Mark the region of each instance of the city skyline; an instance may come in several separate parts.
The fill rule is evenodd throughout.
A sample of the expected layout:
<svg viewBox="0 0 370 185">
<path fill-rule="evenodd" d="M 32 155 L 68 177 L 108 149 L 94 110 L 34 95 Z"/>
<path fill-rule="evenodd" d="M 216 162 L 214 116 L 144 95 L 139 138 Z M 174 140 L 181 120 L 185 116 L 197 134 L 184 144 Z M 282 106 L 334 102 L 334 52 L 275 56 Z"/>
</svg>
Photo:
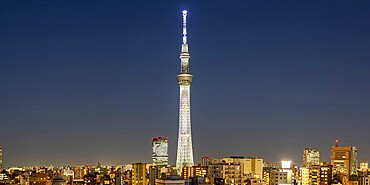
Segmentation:
<svg viewBox="0 0 370 185">
<path fill-rule="evenodd" d="M 178 71 L 178 55 L 181 42 L 181 11 L 186 8 L 192 21 L 189 28 L 192 58 L 192 73 L 196 74 L 196 83 L 192 85 L 192 109 L 194 160 L 199 163 L 202 156 L 225 157 L 232 155 L 257 156 L 267 161 L 291 160 L 296 164 L 302 164 L 302 150 L 307 147 L 318 150 L 323 161 L 330 162 L 330 149 L 338 138 L 341 146 L 357 146 L 359 160 L 370 160 L 370 146 L 366 143 L 370 138 L 368 131 L 370 127 L 370 86 L 370 65 L 369 2 L 348 2 L 344 1 L 328 2 L 315 1 L 309 2 L 231 2 L 196 1 L 159 3 L 151 2 L 49 2 L 5 1 L 0 3 L 0 111 L 0 144 L 3 148 L 3 166 L 61 165 L 106 163 L 113 164 L 151 161 L 151 137 L 162 136 L 168 138 L 169 164 L 175 164 L 178 126 L 178 87 L 174 78 Z"/>
</svg>

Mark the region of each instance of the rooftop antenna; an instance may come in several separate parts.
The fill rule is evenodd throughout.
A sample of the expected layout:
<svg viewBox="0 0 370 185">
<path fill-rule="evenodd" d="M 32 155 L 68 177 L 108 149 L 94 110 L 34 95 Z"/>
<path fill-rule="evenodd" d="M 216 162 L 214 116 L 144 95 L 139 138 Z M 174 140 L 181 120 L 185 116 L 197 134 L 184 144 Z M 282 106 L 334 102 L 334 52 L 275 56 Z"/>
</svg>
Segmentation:
<svg viewBox="0 0 370 185">
<path fill-rule="evenodd" d="M 186 25 L 187 11 L 185 10 L 182 11 L 183 15 L 183 44 L 187 44 L 187 30 Z"/>
</svg>

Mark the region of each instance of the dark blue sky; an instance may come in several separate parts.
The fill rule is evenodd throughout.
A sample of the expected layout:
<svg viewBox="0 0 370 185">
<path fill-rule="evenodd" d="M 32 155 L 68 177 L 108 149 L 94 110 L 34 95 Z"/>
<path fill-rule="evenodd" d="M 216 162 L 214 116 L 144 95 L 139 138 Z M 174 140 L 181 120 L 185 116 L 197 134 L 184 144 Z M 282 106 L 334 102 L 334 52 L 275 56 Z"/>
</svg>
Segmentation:
<svg viewBox="0 0 370 185">
<path fill-rule="evenodd" d="M 370 160 L 370 34 L 370 1 L 324 1 L 261 1 L 257 0 L 241 1 L 175 1 L 171 0 L 155 1 L 76 1 L 54 0 L 50 1 L 0 1 L 0 143 L 4 149 L 4 165 L 60 165 L 108 163 L 113 164 L 151 161 L 151 138 L 155 136 L 169 137 L 170 162 L 174 163 L 176 154 L 178 117 L 178 88 L 176 76 L 180 69 L 179 57 L 181 40 L 181 9 L 188 8 L 188 38 L 191 56 L 190 70 L 194 77 L 191 90 L 193 140 L 196 162 L 204 155 L 219 157 L 233 155 L 258 156 L 268 161 L 293 160 L 297 165 L 301 163 L 302 150 L 307 147 L 319 150 L 323 160 L 328 161 L 330 156 L 330 147 L 338 137 L 341 144 L 358 146 L 360 160 Z"/>
</svg>

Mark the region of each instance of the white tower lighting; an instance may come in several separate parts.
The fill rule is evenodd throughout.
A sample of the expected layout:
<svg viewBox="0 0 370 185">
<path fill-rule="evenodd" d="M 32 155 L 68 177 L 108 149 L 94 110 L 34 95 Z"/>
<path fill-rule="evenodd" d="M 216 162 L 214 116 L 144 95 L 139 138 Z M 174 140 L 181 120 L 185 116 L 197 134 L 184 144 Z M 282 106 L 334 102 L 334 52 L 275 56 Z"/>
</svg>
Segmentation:
<svg viewBox="0 0 370 185">
<path fill-rule="evenodd" d="M 180 172 L 183 167 L 190 167 L 194 165 L 193 154 L 192 142 L 191 131 L 190 94 L 190 87 L 192 80 L 192 76 L 189 72 L 189 61 L 190 55 L 188 51 L 187 36 L 186 20 L 187 16 L 187 10 L 182 11 L 183 15 L 183 42 L 180 56 L 181 62 L 181 68 L 180 73 L 177 77 L 177 80 L 180 87 L 179 115 L 179 126 L 178 139 L 177 156 L 176 167 Z"/>
</svg>

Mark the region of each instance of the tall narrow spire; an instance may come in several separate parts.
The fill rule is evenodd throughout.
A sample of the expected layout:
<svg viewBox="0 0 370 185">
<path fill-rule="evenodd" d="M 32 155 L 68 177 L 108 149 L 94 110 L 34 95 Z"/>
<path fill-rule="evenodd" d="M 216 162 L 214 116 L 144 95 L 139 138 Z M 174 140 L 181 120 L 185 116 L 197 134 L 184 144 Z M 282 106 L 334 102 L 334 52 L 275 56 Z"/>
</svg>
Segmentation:
<svg viewBox="0 0 370 185">
<path fill-rule="evenodd" d="M 177 77 L 178 84 L 180 88 L 179 116 L 179 121 L 178 142 L 177 153 L 176 168 L 180 171 L 185 167 L 191 167 L 194 165 L 193 154 L 192 142 L 191 129 L 190 94 L 190 87 L 192 80 L 193 76 L 189 72 L 189 63 L 190 55 L 188 51 L 187 36 L 187 10 L 182 11 L 183 15 L 183 41 L 181 49 L 180 57 L 181 61 L 181 68 L 180 73 Z"/>
<path fill-rule="evenodd" d="M 183 44 L 187 44 L 187 30 L 186 26 L 187 12 L 188 11 L 184 10 L 182 11 L 183 15 Z"/>
</svg>

